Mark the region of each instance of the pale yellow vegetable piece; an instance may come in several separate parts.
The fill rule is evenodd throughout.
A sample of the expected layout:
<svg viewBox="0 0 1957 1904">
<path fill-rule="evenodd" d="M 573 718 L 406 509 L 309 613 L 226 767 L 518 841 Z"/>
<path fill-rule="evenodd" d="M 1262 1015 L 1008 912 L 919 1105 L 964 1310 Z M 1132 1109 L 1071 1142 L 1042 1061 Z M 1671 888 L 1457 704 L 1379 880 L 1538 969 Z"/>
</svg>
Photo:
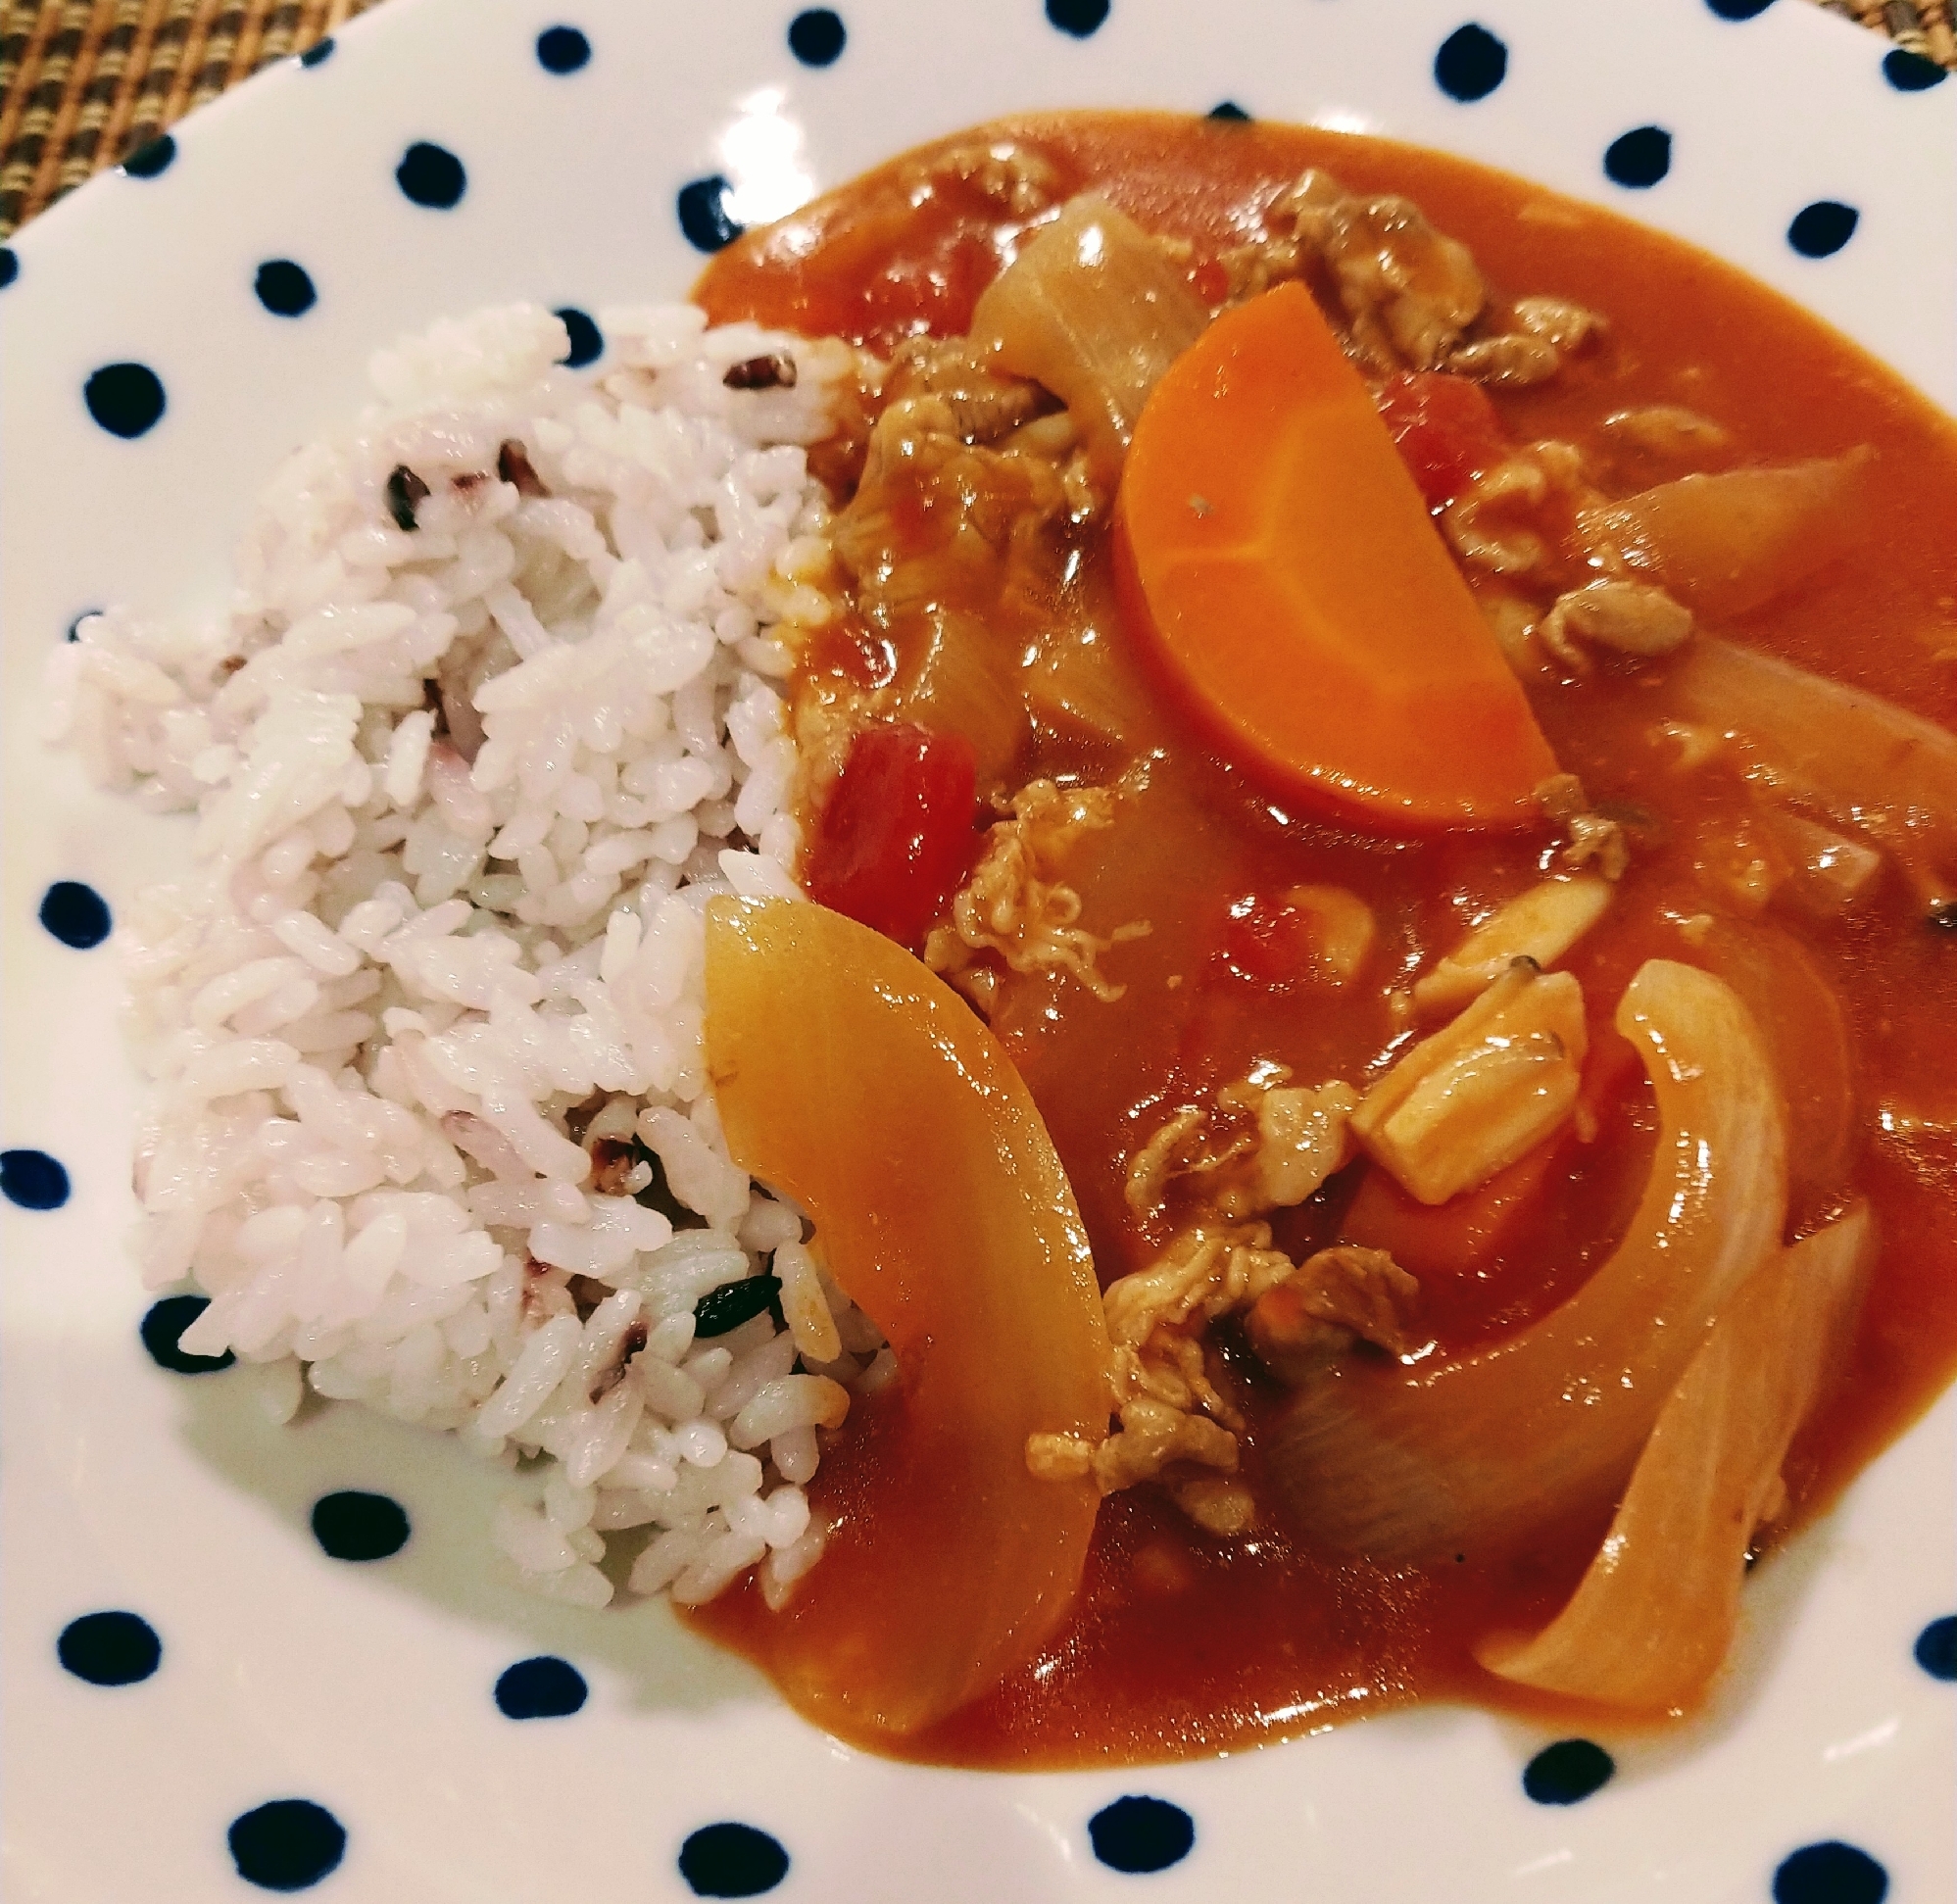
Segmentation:
<svg viewBox="0 0 1957 1904">
<path fill-rule="evenodd" d="M 1517 959 L 1451 1024 L 1418 1044 L 1369 1091 L 1347 1124 L 1362 1148 L 1419 1201 L 1435 1205 L 1484 1183 L 1552 1133 L 1576 1105 L 1587 1040 L 1581 986 L 1570 974 L 1543 975 L 1527 959 Z"/>
<path fill-rule="evenodd" d="M 1865 1283 L 1875 1238 L 1868 1209 L 1860 1204 L 1828 1228 L 1768 1258 L 1720 1316 L 1661 1410 L 1602 1546 L 1569 1604 L 1542 1632 L 1523 1642 L 1494 1638 L 1476 1647 L 1481 1663 L 1503 1678 L 1532 1686 L 1651 1715 L 1690 1706 L 1724 1659 L 1736 1626 L 1747 1549 L 1757 1528 L 1774 1518 L 1784 1493 L 1780 1471 L 1788 1445 L 1845 1343 Z"/>
<path fill-rule="evenodd" d="M 1017 258 L 980 296 L 973 311 L 971 337 L 996 352 L 999 368 L 1039 382 L 1063 402 L 1081 430 L 1098 478 L 1112 489 L 1146 400 L 1164 370 L 1207 326 L 1208 315 L 1164 248 L 1104 199 L 1089 195 L 1071 200 L 1053 221 L 1039 228 Z"/>
<path fill-rule="evenodd" d="M 1413 987 L 1416 1005 L 1425 1013 L 1439 1013 L 1466 1003 L 1503 974 L 1515 958 L 1527 958 L 1545 970 L 1558 963 L 1608 908 L 1614 888 L 1599 876 L 1545 880 L 1503 903 Z"/>
<path fill-rule="evenodd" d="M 809 1212 L 829 1273 L 883 1332 L 896 1357 L 895 1389 L 878 1402 L 876 1514 L 849 1513 L 769 1631 L 770 1670 L 787 1697 L 820 1725 L 859 1740 L 911 1733 L 980 1695 L 1032 1656 L 1074 1603 L 1100 1498 L 1091 1482 L 1035 1479 L 1025 1465 L 1028 1436 L 1105 1433 L 1110 1350 L 1090 1251 L 1068 1182 L 1030 1094 L 996 1041 L 961 1000 L 898 944 L 812 903 L 716 899 L 708 906 L 706 957 L 706 1056 L 731 1155 Z"/>
</svg>

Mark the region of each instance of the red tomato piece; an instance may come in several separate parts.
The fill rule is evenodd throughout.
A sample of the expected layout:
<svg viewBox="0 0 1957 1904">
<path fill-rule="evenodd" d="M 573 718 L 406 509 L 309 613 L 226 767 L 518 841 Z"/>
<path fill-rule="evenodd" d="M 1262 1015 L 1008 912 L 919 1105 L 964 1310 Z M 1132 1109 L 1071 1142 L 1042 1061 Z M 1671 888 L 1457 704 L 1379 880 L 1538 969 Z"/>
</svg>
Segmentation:
<svg viewBox="0 0 1957 1904">
<path fill-rule="evenodd" d="M 913 724 L 868 726 L 856 735 L 822 811 L 804 865 L 809 897 L 905 946 L 916 947 L 969 869 L 976 842 L 976 761 L 972 744 L 957 734 L 939 734 Z"/>
<path fill-rule="evenodd" d="M 1492 403 L 1480 386 L 1463 378 L 1439 372 L 1397 374 L 1382 387 L 1378 399 L 1381 414 L 1426 502 L 1437 509 L 1450 500 L 1478 473 L 1499 461 L 1508 444 Z"/>
<path fill-rule="evenodd" d="M 1313 949 L 1309 923 L 1298 908 L 1285 902 L 1253 896 L 1236 901 L 1229 907 L 1221 937 L 1219 956 L 1227 968 L 1242 978 L 1275 988 L 1295 979 L 1310 965 Z"/>
</svg>

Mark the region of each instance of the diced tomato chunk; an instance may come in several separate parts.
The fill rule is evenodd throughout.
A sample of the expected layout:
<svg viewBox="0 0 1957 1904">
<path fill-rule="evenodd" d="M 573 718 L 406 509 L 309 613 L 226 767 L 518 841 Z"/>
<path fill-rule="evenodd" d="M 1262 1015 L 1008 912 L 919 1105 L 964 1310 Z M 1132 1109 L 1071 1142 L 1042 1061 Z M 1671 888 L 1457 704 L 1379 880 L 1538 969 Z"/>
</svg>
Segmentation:
<svg viewBox="0 0 1957 1904">
<path fill-rule="evenodd" d="M 1314 947 L 1310 922 L 1297 907 L 1284 901 L 1252 895 L 1231 903 L 1224 921 L 1217 955 L 1223 965 L 1236 976 L 1274 988 L 1297 978 L 1311 963 Z"/>
<path fill-rule="evenodd" d="M 1221 306 L 1229 296 L 1230 284 L 1228 271 L 1220 260 L 1215 258 L 1204 258 L 1195 263 L 1188 273 L 1191 287 L 1202 302 L 1213 307 Z"/>
<path fill-rule="evenodd" d="M 856 735 L 822 811 L 804 863 L 809 897 L 909 947 L 917 946 L 971 865 L 976 842 L 976 760 L 972 745 L 960 735 L 937 733 L 913 724 L 868 726 Z"/>
<path fill-rule="evenodd" d="M 1381 415 L 1429 507 L 1440 507 L 1457 495 L 1475 475 L 1500 460 L 1508 444 L 1492 403 L 1480 386 L 1460 377 L 1439 372 L 1398 374 L 1383 385 L 1378 398 Z"/>
</svg>

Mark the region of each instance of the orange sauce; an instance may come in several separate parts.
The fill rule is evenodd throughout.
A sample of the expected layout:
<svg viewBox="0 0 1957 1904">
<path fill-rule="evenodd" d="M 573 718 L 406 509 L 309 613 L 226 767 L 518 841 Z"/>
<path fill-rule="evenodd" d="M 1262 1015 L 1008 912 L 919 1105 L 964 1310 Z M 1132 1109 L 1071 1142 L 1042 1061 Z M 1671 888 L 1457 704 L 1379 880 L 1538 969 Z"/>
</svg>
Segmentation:
<svg viewBox="0 0 1957 1904">
<path fill-rule="evenodd" d="M 1815 1514 L 1935 1395 L 1957 1367 L 1957 1141 L 1885 1130 L 1885 1109 L 1957 1126 L 1957 1089 L 1943 1077 L 1957 1025 L 1957 938 L 1926 921 L 1897 877 L 1841 920 L 1735 906 L 1720 874 L 1754 826 L 1749 792 L 1734 773 L 1683 773 L 1652 730 L 1667 715 L 1662 665 L 1531 688 L 1548 741 L 1599 808 L 1636 815 L 1632 860 L 1606 920 L 1566 959 L 1590 1001 L 1595 1140 L 1558 1139 L 1538 1189 L 1492 1224 L 1467 1268 L 1423 1274 L 1423 1322 L 1443 1356 L 1498 1336 L 1568 1295 L 1615 1243 L 1650 1156 L 1650 1094 L 1608 1022 L 1624 984 L 1646 956 L 1704 962 L 1738 984 L 1780 1050 L 1794 1123 L 1795 1224 L 1859 1193 L 1875 1204 L 1884 1247 L 1847 1365 L 1798 1438 L 1786 1471 L 1796 1523 Z M 1083 1209 L 1103 1283 L 1149 1262 L 1172 1226 L 1139 1224 L 1121 1198 L 1124 1161 L 1165 1113 L 1270 1059 L 1303 1083 L 1368 1077 L 1398 1036 L 1387 997 L 1492 905 L 1541 877 L 1544 841 L 1505 836 L 1365 837 L 1289 809 L 1216 757 L 1129 647 L 1099 530 L 1055 552 L 1042 594 L 962 603 L 1030 659 L 1093 658 L 1099 681 L 1126 711 L 1123 758 L 1061 721 L 1038 726 L 1018 769 L 1106 779 L 1110 768 L 1148 761 L 1145 788 L 1070 866 L 1096 932 L 1147 918 L 1152 932 L 1108 953 L 1102 969 L 1126 991 L 1105 1003 L 1067 978 L 1013 981 L 994 1023 L 1045 1115 Z M 1326 132 L 1132 115 L 1057 115 L 994 128 L 1052 160 L 1066 191 L 1101 188 L 1149 228 L 1192 239 L 1201 257 L 1241 239 L 1248 213 L 1312 164 L 1353 190 L 1403 192 L 1507 294 L 1554 294 L 1603 314 L 1609 338 L 1544 386 L 1492 393 L 1512 439 L 1566 438 L 1610 465 L 1603 416 L 1641 404 L 1683 404 L 1727 425 L 1746 460 L 1767 464 L 1875 447 L 1869 530 L 1854 552 L 1789 597 L 1718 632 L 1876 692 L 1947 725 L 1957 721 L 1957 428 L 1899 381 L 1816 320 L 1711 258 L 1625 221 L 1442 155 Z M 1423 1571 L 1334 1559 L 1275 1522 L 1227 1544 L 1201 1535 L 1146 1487 L 1106 1501 L 1075 1613 L 1038 1659 L 981 1701 L 899 1748 L 916 1758 L 983 1766 L 1125 1762 L 1214 1752 L 1418 1699 L 1528 1703 L 1470 1657 L 1478 1635 L 1546 1620 L 1587 1566 L 1609 1512 L 1540 1532 L 1522 1551 L 1468 1551 Z M 954 334 L 1021 228 L 954 190 L 911 202 L 892 166 L 720 255 L 695 293 L 708 312 L 888 346 L 916 329 Z M 1272 982 L 1234 954 L 1232 911 L 1304 882 L 1350 887 L 1375 908 L 1381 939 L 1362 983 Z M 841 1528 L 876 1510 L 882 1418 L 870 1403 L 829 1446 L 814 1491 Z M 808 660 L 810 675 L 880 679 L 905 665 L 901 629 L 836 633 Z M 1276 1221 L 1276 1242 L 1297 1256 L 1335 1239 L 1359 1183 L 1359 1165 Z M 690 1617 L 765 1667 L 775 1621 L 749 1587 Z M 1283 1394 L 1224 1329 L 1224 1364 L 1252 1420 L 1245 1472 L 1257 1481 L 1256 1422 Z M 1678 921 L 1711 911 L 1722 922 L 1696 946 Z"/>
</svg>

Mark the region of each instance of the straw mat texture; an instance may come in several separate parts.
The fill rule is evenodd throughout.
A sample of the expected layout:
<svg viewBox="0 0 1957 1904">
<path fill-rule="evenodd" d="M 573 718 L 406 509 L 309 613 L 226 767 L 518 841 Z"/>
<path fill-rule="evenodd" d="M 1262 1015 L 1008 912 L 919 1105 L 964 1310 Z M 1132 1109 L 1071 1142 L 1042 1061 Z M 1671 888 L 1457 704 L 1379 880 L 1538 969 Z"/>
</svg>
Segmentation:
<svg viewBox="0 0 1957 1904">
<path fill-rule="evenodd" d="M 102 167 L 118 164 L 182 116 L 271 61 L 302 51 L 379 0 L 0 0 L 0 239 Z M 1814 0 L 1889 36 L 1907 51 L 1957 69 L 1951 0 Z"/>
</svg>

